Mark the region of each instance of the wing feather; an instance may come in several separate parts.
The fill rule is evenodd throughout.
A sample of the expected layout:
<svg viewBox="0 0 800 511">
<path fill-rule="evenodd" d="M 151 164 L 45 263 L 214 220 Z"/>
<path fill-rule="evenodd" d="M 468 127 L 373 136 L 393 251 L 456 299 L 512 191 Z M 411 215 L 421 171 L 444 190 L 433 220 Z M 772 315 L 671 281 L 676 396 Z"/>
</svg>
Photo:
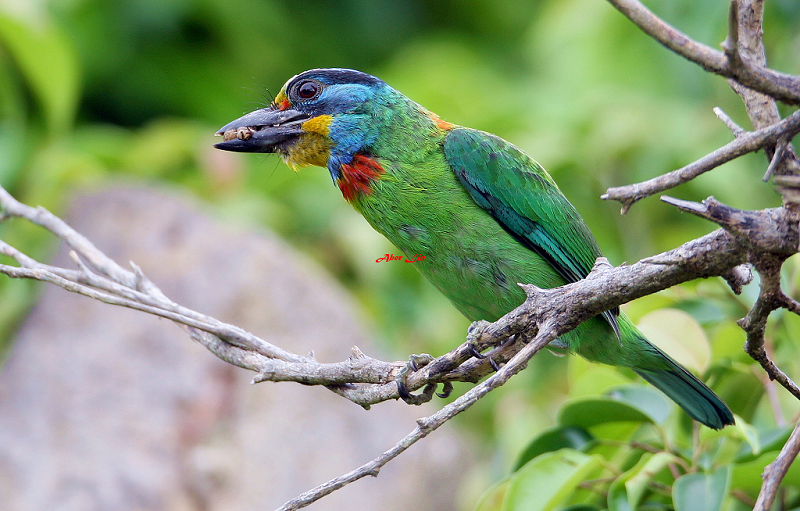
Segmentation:
<svg viewBox="0 0 800 511">
<path fill-rule="evenodd" d="M 449 132 L 444 141 L 445 156 L 457 177 L 478 205 L 491 214 L 505 230 L 521 243 L 541 256 L 568 282 L 575 282 L 587 276 L 601 253 L 596 241 L 581 216 L 559 190 L 556 184 L 543 168 L 518 148 L 504 140 L 491 134 L 466 128 L 456 128 Z M 619 336 L 619 328 L 617 322 L 618 308 L 602 314 Z"/>
</svg>

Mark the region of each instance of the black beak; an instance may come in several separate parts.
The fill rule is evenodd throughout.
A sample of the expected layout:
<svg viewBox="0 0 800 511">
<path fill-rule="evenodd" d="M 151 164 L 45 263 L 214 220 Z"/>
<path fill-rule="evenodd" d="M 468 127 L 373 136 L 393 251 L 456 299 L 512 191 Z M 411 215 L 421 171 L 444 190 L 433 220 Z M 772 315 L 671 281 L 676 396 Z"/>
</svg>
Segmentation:
<svg viewBox="0 0 800 511">
<path fill-rule="evenodd" d="M 222 136 L 224 141 L 214 145 L 215 148 L 229 151 L 244 152 L 275 152 L 292 143 L 299 136 L 304 133 L 301 127 L 302 123 L 309 119 L 309 115 L 294 109 L 279 110 L 273 107 L 268 107 L 251 112 L 222 127 L 215 135 Z"/>
</svg>

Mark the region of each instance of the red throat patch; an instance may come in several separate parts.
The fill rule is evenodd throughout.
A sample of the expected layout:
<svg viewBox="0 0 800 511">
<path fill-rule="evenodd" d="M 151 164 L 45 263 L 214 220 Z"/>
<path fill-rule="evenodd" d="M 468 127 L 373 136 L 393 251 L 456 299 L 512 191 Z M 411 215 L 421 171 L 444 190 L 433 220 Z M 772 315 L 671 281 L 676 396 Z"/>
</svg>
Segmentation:
<svg viewBox="0 0 800 511">
<path fill-rule="evenodd" d="M 352 202 L 357 196 L 364 194 L 369 194 L 371 191 L 370 185 L 385 171 L 379 163 L 367 156 L 363 155 L 355 155 L 350 164 L 343 164 L 341 167 L 341 176 L 337 179 L 337 183 L 344 197 L 348 202 Z"/>
</svg>

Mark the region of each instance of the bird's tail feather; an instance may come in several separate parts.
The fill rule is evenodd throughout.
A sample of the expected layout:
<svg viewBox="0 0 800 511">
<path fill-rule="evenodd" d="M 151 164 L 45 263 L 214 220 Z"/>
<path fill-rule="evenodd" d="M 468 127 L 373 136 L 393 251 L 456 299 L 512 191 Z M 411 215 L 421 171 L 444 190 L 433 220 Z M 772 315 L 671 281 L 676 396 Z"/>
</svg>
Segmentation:
<svg viewBox="0 0 800 511">
<path fill-rule="evenodd" d="M 670 357 L 654 346 L 657 355 L 663 356 L 663 367 L 655 368 L 631 368 L 638 374 L 651 384 L 660 390 L 676 403 L 690 416 L 694 419 L 713 429 L 720 429 L 727 425 L 735 424 L 733 414 L 724 402 L 708 387 L 700 380 Z"/>
</svg>

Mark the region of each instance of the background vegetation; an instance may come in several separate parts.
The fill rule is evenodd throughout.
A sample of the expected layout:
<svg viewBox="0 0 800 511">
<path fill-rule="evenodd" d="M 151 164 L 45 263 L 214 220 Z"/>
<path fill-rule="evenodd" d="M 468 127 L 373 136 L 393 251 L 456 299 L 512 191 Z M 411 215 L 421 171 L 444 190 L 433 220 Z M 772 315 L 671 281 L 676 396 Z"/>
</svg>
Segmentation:
<svg viewBox="0 0 800 511">
<path fill-rule="evenodd" d="M 226 155 L 211 148 L 216 129 L 244 112 L 265 104 L 289 77 L 311 67 L 353 67 L 376 75 L 449 121 L 493 132 L 519 145 L 547 168 L 586 219 L 612 263 L 638 260 L 709 232 L 714 226 L 651 199 L 638 204 L 625 217 L 618 214 L 619 205 L 598 200 L 607 187 L 639 181 L 681 166 L 727 142 L 732 136 L 710 111 L 718 105 L 743 126 L 750 126 L 740 100 L 725 83 L 659 47 L 602 0 L 420 1 L 252 1 L 235 4 L 213 0 L 1 0 L 0 5 L 0 182 L 21 201 L 45 206 L 58 214 L 76 187 L 98 186 L 111 180 L 147 181 L 190 190 L 207 202 L 210 214 L 227 220 L 273 229 L 335 274 L 361 300 L 365 318 L 399 358 L 420 350 L 437 354 L 461 342 L 468 322 L 408 265 L 374 261 L 394 249 L 347 206 L 323 169 L 288 170 L 275 156 Z M 608 479 L 605 463 L 617 466 L 615 477 L 588 489 L 574 502 L 588 502 L 602 494 L 610 507 L 670 506 L 670 466 L 681 466 L 678 455 L 629 447 L 632 439 L 686 453 L 686 470 L 699 471 L 724 490 L 726 508 L 746 506 L 758 491 L 760 470 L 780 446 L 800 407 L 780 388 L 772 397 L 760 369 L 740 350 L 745 336 L 735 324 L 753 300 L 755 283 L 738 298 L 717 280 L 694 283 L 631 303 L 626 310 L 645 332 L 709 380 L 740 418 L 738 429 L 695 436 L 675 407 L 635 386 L 616 391 L 635 413 L 625 427 L 589 417 L 616 418 L 620 412 L 598 395 L 634 381 L 633 374 L 543 354 L 518 379 L 468 412 L 469 427 L 486 451 L 485 485 L 502 478 L 523 461 L 561 444 L 576 448 L 569 466 L 580 468 L 575 485 L 591 476 Z M 759 182 L 766 165 L 762 154 L 737 160 L 674 191 L 683 199 L 698 200 L 711 195 L 736 208 L 765 208 L 781 204 L 770 185 Z M 773 0 L 766 5 L 765 38 L 770 67 L 789 73 L 800 73 L 800 4 L 791 0 Z M 656 0 L 647 5 L 694 38 L 712 45 L 726 37 L 727 1 Z M 33 283 L 0 278 L 0 343 L 7 344 L 37 293 Z M 798 374 L 800 319 L 778 312 L 769 328 L 770 348 L 788 375 Z M 33 255 L 53 251 L 42 233 L 25 226 L 0 224 L 0 237 Z M 512 482 L 491 494 L 484 506 L 519 497 Z M 800 475 L 794 476 L 783 502 L 800 507 Z M 789 263 L 786 282 L 797 291 L 800 266 Z M 528 444 L 548 427 L 553 436 Z"/>
</svg>

